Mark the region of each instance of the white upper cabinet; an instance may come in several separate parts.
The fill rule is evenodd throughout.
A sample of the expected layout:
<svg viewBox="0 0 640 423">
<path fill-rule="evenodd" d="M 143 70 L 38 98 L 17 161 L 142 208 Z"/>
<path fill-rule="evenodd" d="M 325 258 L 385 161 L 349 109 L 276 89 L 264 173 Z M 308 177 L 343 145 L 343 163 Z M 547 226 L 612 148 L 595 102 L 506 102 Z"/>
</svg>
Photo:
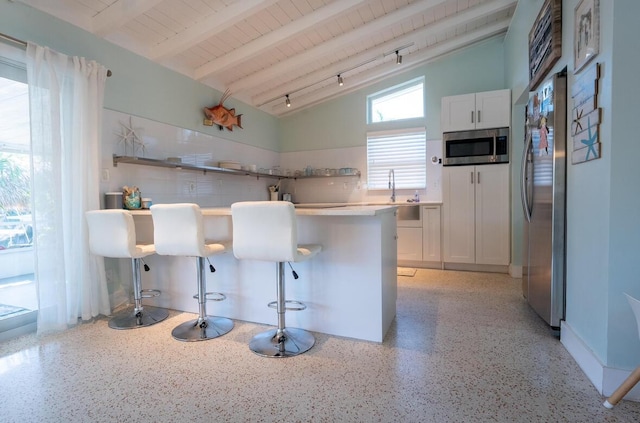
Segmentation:
<svg viewBox="0 0 640 423">
<path fill-rule="evenodd" d="M 445 97 L 441 98 L 441 128 L 442 132 L 460 131 L 464 130 L 481 129 L 503 127 L 509 127 L 511 114 L 511 98 L 509 89 L 499 90 Z"/>
</svg>

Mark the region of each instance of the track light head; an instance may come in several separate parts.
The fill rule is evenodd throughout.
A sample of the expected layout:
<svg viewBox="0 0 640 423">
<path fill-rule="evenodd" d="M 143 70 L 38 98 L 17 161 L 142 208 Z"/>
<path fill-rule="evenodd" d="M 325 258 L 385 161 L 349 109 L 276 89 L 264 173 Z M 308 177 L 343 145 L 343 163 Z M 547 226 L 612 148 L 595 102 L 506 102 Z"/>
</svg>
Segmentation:
<svg viewBox="0 0 640 423">
<path fill-rule="evenodd" d="M 339 86 L 343 86 L 344 82 L 343 79 L 339 73 L 337 76 L 338 84 Z"/>
<path fill-rule="evenodd" d="M 402 64 L 402 57 L 399 53 L 399 50 L 396 50 L 396 64 Z"/>
<path fill-rule="evenodd" d="M 290 108 L 291 107 L 291 103 L 289 98 L 289 94 L 286 94 L 286 107 Z"/>
</svg>

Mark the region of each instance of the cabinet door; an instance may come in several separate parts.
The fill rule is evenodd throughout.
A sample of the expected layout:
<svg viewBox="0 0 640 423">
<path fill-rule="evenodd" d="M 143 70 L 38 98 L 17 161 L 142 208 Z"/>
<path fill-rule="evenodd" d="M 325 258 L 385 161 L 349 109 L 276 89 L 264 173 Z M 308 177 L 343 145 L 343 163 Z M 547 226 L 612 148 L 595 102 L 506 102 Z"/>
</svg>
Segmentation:
<svg viewBox="0 0 640 423">
<path fill-rule="evenodd" d="M 480 129 L 502 127 L 510 127 L 511 107 L 510 89 L 501 90 L 476 93 L 475 99 L 476 115 L 476 128 Z"/>
<path fill-rule="evenodd" d="M 509 165 L 505 164 L 476 166 L 476 203 L 475 207 L 476 235 L 476 264 L 508 265 L 510 258 L 510 250 L 509 173 Z"/>
<path fill-rule="evenodd" d="M 471 166 L 443 167 L 443 204 L 442 208 L 443 216 L 443 253 L 445 262 L 462 263 L 475 263 L 475 185 L 475 167 Z"/>
<path fill-rule="evenodd" d="M 430 261 L 441 262 L 441 211 L 440 206 L 423 206 L 422 209 L 423 234 L 422 245 L 423 246 L 422 257 L 422 261 Z"/>
<path fill-rule="evenodd" d="M 422 228 L 398 227 L 397 230 L 398 237 L 397 244 L 397 256 L 398 260 L 408 260 L 421 261 L 423 253 L 422 236 Z"/>
<path fill-rule="evenodd" d="M 441 98 L 441 131 L 446 132 L 473 129 L 475 128 L 475 94 L 469 94 L 445 97 Z"/>
</svg>

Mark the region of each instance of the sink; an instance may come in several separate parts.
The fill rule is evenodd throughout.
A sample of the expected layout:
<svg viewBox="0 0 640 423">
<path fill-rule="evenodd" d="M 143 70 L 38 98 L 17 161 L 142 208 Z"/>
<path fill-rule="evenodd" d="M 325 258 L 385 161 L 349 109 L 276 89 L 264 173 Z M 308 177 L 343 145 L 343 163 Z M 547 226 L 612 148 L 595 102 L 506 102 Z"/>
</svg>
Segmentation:
<svg viewBox="0 0 640 423">
<path fill-rule="evenodd" d="M 416 220 L 420 220 L 420 205 L 403 205 L 397 208 L 397 218 L 399 221 Z"/>
</svg>

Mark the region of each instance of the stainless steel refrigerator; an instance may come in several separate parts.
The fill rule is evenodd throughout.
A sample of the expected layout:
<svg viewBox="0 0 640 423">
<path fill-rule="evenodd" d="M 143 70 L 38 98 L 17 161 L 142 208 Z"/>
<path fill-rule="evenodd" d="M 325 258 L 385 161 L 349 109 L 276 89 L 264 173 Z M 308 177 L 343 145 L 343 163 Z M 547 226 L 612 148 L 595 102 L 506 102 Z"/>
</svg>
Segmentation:
<svg viewBox="0 0 640 423">
<path fill-rule="evenodd" d="M 524 215 L 523 286 L 523 295 L 534 310 L 553 328 L 559 328 L 565 313 L 565 261 L 566 181 L 566 108 L 566 72 L 561 72 L 542 82 L 536 91 L 532 92 L 526 110 L 525 135 L 525 145 L 522 162 L 521 190 Z"/>
</svg>

